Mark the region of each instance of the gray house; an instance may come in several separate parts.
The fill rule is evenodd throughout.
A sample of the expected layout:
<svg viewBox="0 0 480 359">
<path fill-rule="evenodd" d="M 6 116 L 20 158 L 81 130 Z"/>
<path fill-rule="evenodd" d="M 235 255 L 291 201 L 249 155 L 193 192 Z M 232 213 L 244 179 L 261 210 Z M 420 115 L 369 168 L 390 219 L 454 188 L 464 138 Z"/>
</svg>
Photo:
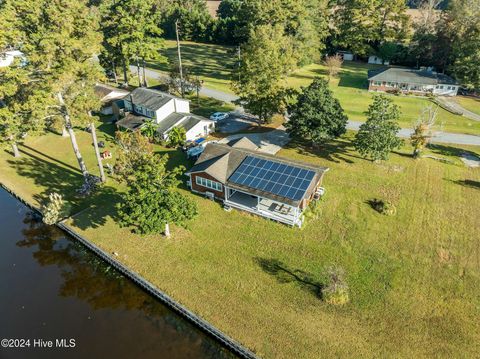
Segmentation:
<svg viewBox="0 0 480 359">
<path fill-rule="evenodd" d="M 409 92 L 423 94 L 429 93 L 442 96 L 456 96 L 460 85 L 453 79 L 447 75 L 427 70 L 418 70 L 406 68 L 390 68 L 384 68 L 376 70 L 370 70 L 368 73 L 369 91 L 386 91 L 399 90 L 403 92 Z"/>
<path fill-rule="evenodd" d="M 157 131 L 162 138 L 167 139 L 170 131 L 175 127 L 183 127 L 186 132 L 186 136 L 187 140 L 193 140 L 200 137 L 209 135 L 215 128 L 215 124 L 212 120 L 199 116 L 190 113 L 189 101 L 160 91 L 146 88 L 137 88 L 129 94 L 125 96 L 120 100 L 116 101 L 116 108 L 114 111 L 119 119 L 116 126 L 134 131 L 142 127 L 146 120 L 154 120 L 157 124 Z"/>
<path fill-rule="evenodd" d="M 324 190 L 321 186 L 324 173 L 328 171 L 328 168 L 315 166 L 259 152 L 256 145 L 245 137 L 227 144 L 212 143 L 207 145 L 205 149 L 195 164 L 186 174 L 189 178 L 188 185 L 192 191 L 222 201 L 226 208 L 235 208 L 293 226 L 301 227 L 303 223 L 303 213 L 311 201 L 320 197 Z"/>
</svg>

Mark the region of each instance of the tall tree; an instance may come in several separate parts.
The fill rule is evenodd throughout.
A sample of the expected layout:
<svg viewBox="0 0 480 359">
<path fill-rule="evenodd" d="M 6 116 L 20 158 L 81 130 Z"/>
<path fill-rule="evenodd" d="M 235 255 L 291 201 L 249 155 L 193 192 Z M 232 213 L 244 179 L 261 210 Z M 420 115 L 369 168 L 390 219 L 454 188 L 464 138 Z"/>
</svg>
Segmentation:
<svg viewBox="0 0 480 359">
<path fill-rule="evenodd" d="M 180 30 L 180 38 L 183 40 L 187 40 L 205 42 L 211 42 L 213 33 L 214 20 L 208 11 L 206 1 L 202 0 L 170 0 L 165 12 L 162 13 L 161 24 L 167 38 L 175 38 L 175 23 L 178 19 Z"/>
<path fill-rule="evenodd" d="M 326 80 L 317 77 L 308 87 L 302 89 L 302 92 L 293 106 L 289 107 L 290 119 L 285 125 L 288 131 L 293 138 L 302 139 L 310 139 L 315 146 L 325 141 L 338 137 L 346 132 L 346 126 L 348 119 L 343 110 L 338 100 L 334 98 Z"/>
<path fill-rule="evenodd" d="M 407 37 L 409 26 L 409 19 L 405 12 L 407 8 L 404 0 L 393 0 L 389 1 L 379 0 L 337 0 L 335 5 L 332 9 L 333 42 L 336 46 L 345 48 L 361 56 L 369 55 L 371 51 L 376 51 L 383 41 L 392 41 L 397 42 L 402 41 Z"/>
<path fill-rule="evenodd" d="M 20 153 L 17 145 L 22 142 L 30 134 L 37 134 L 42 132 L 46 125 L 47 117 L 47 108 L 49 101 L 48 94 L 43 87 L 41 82 L 37 81 L 30 73 L 30 69 L 21 64 L 17 59 L 11 66 L 0 68 L 0 143 L 10 147 L 15 157 L 19 157 Z"/>
<path fill-rule="evenodd" d="M 298 65 L 303 65 L 312 62 L 320 58 L 320 53 L 325 47 L 324 43 L 328 33 L 328 1 L 324 0 L 243 0 L 238 12 L 238 21 L 235 27 L 235 36 L 241 44 L 249 41 L 251 34 L 258 26 L 269 25 L 273 27 L 281 27 L 283 30 L 283 35 L 287 37 L 291 43 L 294 49 L 294 55 Z"/>
<path fill-rule="evenodd" d="M 480 0 L 452 0 L 449 7 L 446 12 L 446 20 L 449 25 L 452 36 L 452 64 L 450 69 L 456 78 L 464 85 L 469 88 L 480 88 Z"/>
<path fill-rule="evenodd" d="M 239 96 L 239 103 L 251 113 L 258 116 L 261 121 L 268 121 L 274 113 L 285 111 L 287 90 L 285 81 L 287 74 L 296 66 L 291 42 L 284 34 L 284 29 L 280 26 L 261 25 L 252 31 L 248 42 L 242 46 L 242 61 L 238 71 L 233 76 L 232 87 Z"/>
<path fill-rule="evenodd" d="M 400 129 L 398 122 L 400 116 L 400 112 L 398 107 L 391 99 L 384 95 L 375 95 L 372 103 L 369 107 L 366 113 L 367 117 L 367 121 L 361 125 L 355 137 L 354 144 L 357 151 L 364 157 L 370 157 L 373 161 L 387 160 L 389 153 L 395 149 L 400 147 L 403 141 L 396 136 Z"/>
<path fill-rule="evenodd" d="M 166 236 L 170 235 L 169 224 L 174 223 L 182 226 L 188 220 L 193 218 L 198 212 L 195 202 L 179 193 L 176 188 L 180 182 L 178 178 L 184 170 L 183 166 L 178 167 L 169 172 L 166 167 L 168 155 L 158 156 L 147 150 L 146 151 L 124 152 L 123 164 L 128 163 L 128 167 L 121 164 L 121 168 L 128 169 L 123 173 L 129 180 L 129 190 L 122 195 L 122 200 L 118 205 L 120 224 L 124 226 L 133 226 L 136 232 L 143 234 L 154 234 L 164 232 Z M 141 143 L 136 140 L 127 140 L 130 144 Z M 142 146 L 139 148 L 147 148 Z"/>
<path fill-rule="evenodd" d="M 139 85 L 143 86 L 146 79 L 141 80 L 142 74 L 140 70 L 141 66 L 145 67 L 145 61 L 152 60 L 165 61 L 165 58 L 158 52 L 163 46 L 163 40 L 159 37 L 163 34 L 161 28 L 159 27 L 160 15 L 159 5 L 156 0 L 105 0 L 101 7 L 102 21 L 102 29 L 104 37 L 104 50 L 101 56 L 107 64 L 110 63 L 115 71 L 116 65 L 120 62 L 123 68 L 124 86 L 128 85 L 128 72 L 129 65 L 133 63 L 137 66 L 137 74 L 139 78 Z"/>
<path fill-rule="evenodd" d="M 100 53 L 102 36 L 99 30 L 99 18 L 96 9 L 88 6 L 88 0 L 56 0 L 52 1 L 42 0 L 32 3 L 27 0 L 16 0 L 13 4 L 17 11 L 18 26 L 22 33 L 29 34 L 19 41 L 31 67 L 53 94 L 57 104 L 51 107 L 53 116 L 58 115 L 63 118 L 65 127 L 70 137 L 74 153 L 86 183 L 90 183 L 91 179 L 77 142 L 73 126 L 72 118 L 86 118 L 89 111 L 95 109 L 96 97 L 93 92 L 95 82 L 101 77 L 101 71 L 95 56 Z"/>
</svg>

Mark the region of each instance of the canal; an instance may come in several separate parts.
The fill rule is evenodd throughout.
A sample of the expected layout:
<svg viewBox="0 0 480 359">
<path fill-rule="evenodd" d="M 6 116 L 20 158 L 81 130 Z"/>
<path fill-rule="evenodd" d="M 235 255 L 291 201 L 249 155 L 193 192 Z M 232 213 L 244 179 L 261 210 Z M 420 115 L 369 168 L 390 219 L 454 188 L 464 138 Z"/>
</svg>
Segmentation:
<svg viewBox="0 0 480 359">
<path fill-rule="evenodd" d="M 9 344 L 16 346 L 23 344 L 23 348 L 0 347 L 0 358 L 90 358 L 233 358 L 233 355 L 208 336 L 159 302 L 113 268 L 107 265 L 77 242 L 55 227 L 44 225 L 38 217 L 4 190 L 0 188 L 0 339 L 12 339 Z M 49 348 L 49 341 L 53 347 Z"/>
</svg>

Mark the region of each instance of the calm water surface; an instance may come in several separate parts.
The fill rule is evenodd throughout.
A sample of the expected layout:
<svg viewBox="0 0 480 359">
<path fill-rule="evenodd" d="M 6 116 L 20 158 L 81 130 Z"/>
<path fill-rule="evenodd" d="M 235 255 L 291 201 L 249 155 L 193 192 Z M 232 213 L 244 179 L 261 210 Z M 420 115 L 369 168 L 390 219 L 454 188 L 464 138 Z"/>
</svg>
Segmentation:
<svg viewBox="0 0 480 359">
<path fill-rule="evenodd" d="M 69 238 L 57 228 L 45 225 L 23 205 L 0 188 L 0 339 L 9 338 L 30 340 L 30 348 L 15 349 L 9 348 L 0 348 L 0 358 L 143 358 L 234 358 L 231 354 L 188 322 L 178 316 L 134 284 L 86 250 L 81 244 Z M 45 341 L 52 340 L 55 347 L 57 339 L 75 340 L 75 348 L 33 348 L 35 339 L 39 343 L 40 338 Z"/>
</svg>

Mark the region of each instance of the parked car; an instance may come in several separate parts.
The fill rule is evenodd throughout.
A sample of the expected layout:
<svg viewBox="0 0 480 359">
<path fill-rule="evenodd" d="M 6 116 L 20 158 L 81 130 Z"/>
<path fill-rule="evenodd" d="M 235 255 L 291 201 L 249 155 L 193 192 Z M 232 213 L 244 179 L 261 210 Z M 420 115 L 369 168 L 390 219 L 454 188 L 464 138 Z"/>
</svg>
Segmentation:
<svg viewBox="0 0 480 359">
<path fill-rule="evenodd" d="M 229 117 L 229 113 L 221 112 L 216 112 L 210 116 L 210 120 L 215 121 L 220 121 L 225 119 Z"/>
</svg>

